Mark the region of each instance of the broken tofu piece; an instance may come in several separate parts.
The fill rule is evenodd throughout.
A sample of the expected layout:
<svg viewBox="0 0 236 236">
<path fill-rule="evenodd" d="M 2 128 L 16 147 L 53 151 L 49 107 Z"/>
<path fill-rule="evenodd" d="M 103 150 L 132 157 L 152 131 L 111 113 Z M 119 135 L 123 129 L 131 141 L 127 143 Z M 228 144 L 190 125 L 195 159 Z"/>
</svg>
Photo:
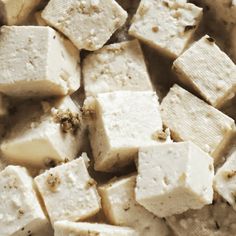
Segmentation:
<svg viewBox="0 0 236 236">
<path fill-rule="evenodd" d="M 78 50 L 67 40 L 61 37 L 56 31 L 49 27 L 39 26 L 3 26 L 0 30 L 0 62 L 0 91 L 5 94 L 16 97 L 38 97 L 62 95 L 71 94 L 79 88 L 80 84 L 80 58 Z"/>
<path fill-rule="evenodd" d="M 136 181 L 136 175 L 129 176 L 114 180 L 103 185 L 99 188 L 99 192 L 102 199 L 102 203 L 103 209 L 107 218 L 112 224 L 133 227 L 141 236 L 153 236 L 160 235 L 165 236 L 169 235 L 169 230 L 166 224 L 163 219 L 159 219 L 136 202 L 135 197 L 135 192 L 134 192 Z"/>
<path fill-rule="evenodd" d="M 83 63 L 83 76 L 86 96 L 95 96 L 99 93 L 116 91 L 121 90 L 135 90 L 139 91 L 148 90 L 153 90 L 146 66 L 143 53 L 139 43 L 137 40 L 133 40 L 124 42 L 112 44 L 105 46 L 101 49 L 91 54 L 86 57 Z"/>
<path fill-rule="evenodd" d="M 235 131 L 235 125 L 234 120 L 229 117 L 223 113 L 211 106 L 206 103 L 189 92 L 177 85 L 174 85 L 170 90 L 166 97 L 163 100 L 161 104 L 161 114 L 164 125 L 170 129 L 173 138 L 177 141 L 191 141 L 197 145 L 203 150 L 208 153 L 215 158 L 215 162 L 219 157 L 221 152 L 224 148 L 226 144 L 230 139 Z"/>
<path fill-rule="evenodd" d="M 223 105 L 229 98 L 234 91 L 234 87 L 236 86 L 236 66 L 228 56 L 223 52 L 220 49 L 215 43 L 213 39 L 207 35 L 206 35 L 194 44 L 179 57 L 174 61 L 173 68 L 174 71 L 178 76 L 182 83 L 191 88 L 195 90 L 202 98 L 215 107 L 219 107 Z"/>
<path fill-rule="evenodd" d="M 77 159 L 67 163 L 48 170 L 43 173 L 35 178 L 36 185 L 43 199 L 50 219 L 52 224 L 56 221 L 61 220 L 65 220 L 76 221 L 85 219 L 96 214 L 100 209 L 100 199 L 97 192 L 96 187 L 96 183 L 89 175 L 84 159 L 81 157 Z"/>
<path fill-rule="evenodd" d="M 139 150 L 138 165 L 138 173 L 135 191 L 136 201 L 158 217 L 165 217 L 175 214 L 179 214 L 189 209 L 199 209 L 208 204 L 211 204 L 213 199 L 213 179 L 214 175 L 213 158 L 203 151 L 197 146 L 191 142 L 178 142 L 180 143 L 164 144 L 142 148 Z"/>
<path fill-rule="evenodd" d="M 133 19 L 133 22 L 129 30 L 129 34 L 135 37 L 154 48 L 160 51 L 164 54 L 172 58 L 178 57 L 184 50 L 188 45 L 188 44 L 199 24 L 202 16 L 202 9 L 190 3 L 186 3 L 185 1 L 161 0 L 151 0 L 149 1 L 145 0 L 141 0 L 140 4 L 136 13 Z"/>
<path fill-rule="evenodd" d="M 100 0 L 84 1 L 72 0 L 68 1 L 60 0 L 50 0 L 48 4 L 42 13 L 43 19 L 50 25 L 54 27 L 66 35 L 74 44 L 78 49 L 84 49 L 92 51 L 96 50 L 100 48 L 107 42 L 114 32 L 124 24 L 126 20 L 127 16 L 126 11 L 122 9 L 118 3 L 114 0 Z"/>
</svg>

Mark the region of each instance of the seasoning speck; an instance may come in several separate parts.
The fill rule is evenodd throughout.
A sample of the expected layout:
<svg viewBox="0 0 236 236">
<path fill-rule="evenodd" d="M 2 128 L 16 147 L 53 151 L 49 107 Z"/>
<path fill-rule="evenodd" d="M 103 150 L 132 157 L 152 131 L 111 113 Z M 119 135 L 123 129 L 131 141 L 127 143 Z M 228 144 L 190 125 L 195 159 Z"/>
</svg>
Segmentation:
<svg viewBox="0 0 236 236">
<path fill-rule="evenodd" d="M 187 32 L 196 28 L 196 25 L 187 25 L 186 27 L 185 25 L 184 32 Z"/>
<path fill-rule="evenodd" d="M 61 182 L 59 176 L 56 174 L 52 174 L 52 173 L 48 175 L 46 182 L 50 190 L 54 192 L 56 191 Z"/>
<path fill-rule="evenodd" d="M 211 43 L 214 43 L 216 41 L 212 38 L 210 37 L 207 37 L 206 40 Z"/>
</svg>

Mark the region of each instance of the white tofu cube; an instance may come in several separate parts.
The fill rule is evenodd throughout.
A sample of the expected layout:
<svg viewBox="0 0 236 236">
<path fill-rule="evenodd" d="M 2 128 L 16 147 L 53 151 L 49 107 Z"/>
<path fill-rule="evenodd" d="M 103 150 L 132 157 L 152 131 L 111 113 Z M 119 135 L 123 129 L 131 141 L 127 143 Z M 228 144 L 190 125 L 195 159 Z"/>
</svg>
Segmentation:
<svg viewBox="0 0 236 236">
<path fill-rule="evenodd" d="M 74 44 L 79 49 L 84 49 L 92 51 L 96 50 L 102 47 L 108 40 L 116 30 L 122 26 L 125 22 L 127 17 L 127 13 L 123 10 L 115 0 L 90 0 L 92 1 L 74 0 L 67 1 L 61 0 L 50 0 L 48 4 L 42 13 L 43 19 L 50 25 L 51 25 L 66 35 Z"/>
<path fill-rule="evenodd" d="M 81 148 L 82 140 L 84 133 L 84 129 L 79 108 L 73 102 L 70 97 L 66 97 L 39 104 L 32 104 L 23 106 L 18 108 L 19 110 L 16 114 L 16 119 L 12 121 L 12 127 L 8 131 L 1 144 L 0 148 L 3 155 L 9 162 L 31 166 L 40 167 L 48 167 L 56 165 L 58 163 L 68 160 L 74 159 Z"/>
<path fill-rule="evenodd" d="M 199 148 L 191 142 L 179 142 L 181 143 L 164 144 L 142 148 L 139 150 L 138 165 L 138 173 L 135 191 L 136 201 L 146 208 L 147 210 L 160 217 L 165 217 L 175 214 L 179 214 L 189 209 L 199 209 L 206 205 L 211 203 L 213 199 L 213 179 L 214 175 L 213 158 Z"/>
<path fill-rule="evenodd" d="M 83 76 L 86 96 L 95 96 L 99 93 L 116 91 L 121 90 L 135 90 L 139 91 L 148 90 L 152 90 L 151 82 L 146 67 L 143 53 L 139 43 L 137 40 L 133 40 L 124 42 L 112 44 L 105 46 L 101 49 L 91 54 L 86 57 L 83 63 Z"/>
<path fill-rule="evenodd" d="M 35 20 L 37 24 L 37 25 L 42 26 L 47 26 L 47 24 L 45 20 L 43 19 L 41 15 L 42 11 L 39 11 L 35 13 L 34 16 Z"/>
<path fill-rule="evenodd" d="M 202 16 L 202 9 L 197 7 L 190 3 L 186 3 L 186 1 L 161 0 L 141 0 L 141 1 L 135 16 L 134 15 L 133 22 L 129 30 L 129 34 L 135 37 L 154 48 L 160 51 L 164 54 L 172 58 L 175 58 L 179 56 L 187 46 L 197 27 L 199 23 Z"/>
<path fill-rule="evenodd" d="M 99 188 L 99 192 L 102 199 L 102 203 L 103 209 L 107 218 L 112 224 L 132 227 L 138 232 L 140 236 L 154 236 L 158 235 L 165 236 L 169 235 L 169 230 L 167 226 L 163 220 L 156 217 L 136 202 L 135 198 L 135 194 L 134 190 L 136 182 L 136 175 L 131 175 L 131 176 L 120 178 L 110 182 L 100 187 Z"/>
<path fill-rule="evenodd" d="M 219 107 L 223 105 L 229 98 L 233 92 L 234 88 L 236 85 L 236 66 L 228 56 L 223 52 L 220 49 L 215 43 L 213 39 L 207 35 L 206 35 L 194 44 L 179 57 L 175 60 L 173 66 L 173 70 L 175 71 L 182 83 L 191 88 L 209 103 L 215 107 Z"/>
<path fill-rule="evenodd" d="M 196 144 L 202 149 L 206 152 L 210 154 L 217 160 L 222 150 L 232 135 L 235 131 L 235 125 L 234 120 L 208 104 L 193 95 L 179 86 L 175 84 L 170 90 L 166 97 L 163 100 L 161 104 L 161 114 L 163 121 L 164 125 L 170 129 L 173 137 L 176 141 L 191 141 Z"/>
<path fill-rule="evenodd" d="M 60 36 L 56 31 L 49 27 L 37 26 L 3 26 L 0 30 L 0 62 L 0 91 L 10 96 L 27 97 L 38 97 L 60 95 L 64 95 L 72 93 L 78 89 L 80 85 L 80 60 L 79 53 L 72 43 Z"/>
<path fill-rule="evenodd" d="M 96 187 L 96 183 L 89 175 L 84 159 L 80 157 L 80 158 L 67 163 L 56 167 L 46 171 L 40 175 L 35 178 L 36 185 L 43 199 L 50 219 L 52 224 L 56 221 L 61 220 L 79 221 L 94 215 L 100 210 L 100 199 L 97 192 Z"/>
<path fill-rule="evenodd" d="M 22 167 L 16 166 L 7 166 L 0 174 L 0 193 L 0 222 L 1 236 L 17 236 L 32 235 L 43 236 L 45 232 L 50 233 L 50 224 L 41 207 L 36 193 L 34 189 L 33 179 L 29 175 L 26 169 Z M 52 231 L 51 234 L 46 235 L 52 235 Z"/>
<path fill-rule="evenodd" d="M 162 133 L 162 121 L 160 116 L 158 98 L 155 92 L 149 91 L 136 92 L 126 91 L 119 91 L 117 92 L 98 94 L 95 100 L 95 112 L 96 120 L 90 124 L 90 140 L 94 158 L 95 160 L 95 169 L 101 171 L 109 172 L 115 170 L 128 164 L 133 161 L 134 157 L 137 156 L 138 148 L 154 144 L 161 142 L 166 141 L 165 137 L 159 139 L 158 133 Z"/>
<path fill-rule="evenodd" d="M 79 222 L 59 221 L 58 221 L 54 224 L 55 232 L 55 236 L 66 236 L 71 235 L 92 236 L 138 236 L 138 235 L 133 229 L 126 227 L 115 226 L 104 224 L 93 223 Z"/>
</svg>

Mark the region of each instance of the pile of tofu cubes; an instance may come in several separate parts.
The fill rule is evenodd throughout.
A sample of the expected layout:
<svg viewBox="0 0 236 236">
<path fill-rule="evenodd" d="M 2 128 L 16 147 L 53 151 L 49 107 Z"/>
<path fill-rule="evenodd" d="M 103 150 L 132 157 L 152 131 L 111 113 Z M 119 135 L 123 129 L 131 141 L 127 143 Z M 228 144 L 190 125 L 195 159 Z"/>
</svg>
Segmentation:
<svg viewBox="0 0 236 236">
<path fill-rule="evenodd" d="M 236 67 L 232 59 L 222 50 L 211 36 L 204 34 L 196 40 L 197 32 L 206 10 L 184 0 L 140 0 L 136 12 L 131 18 L 126 1 L 104 0 L 0 0 L 0 127 L 1 131 L 0 150 L 0 236 L 197 236 L 232 236 L 236 234 L 236 151 L 232 152 L 229 158 L 224 159 L 224 151 L 229 144 L 235 141 L 235 120 L 220 110 L 236 95 Z M 176 80 L 161 102 L 149 74 L 146 59 L 142 49 L 143 44 L 171 62 L 171 70 Z M 110 39 L 117 31 L 126 34 L 128 40 L 119 41 Z M 227 10 L 228 18 L 235 19 L 236 8 L 232 2 L 231 10 Z M 90 146 L 86 143 L 88 138 Z"/>
</svg>

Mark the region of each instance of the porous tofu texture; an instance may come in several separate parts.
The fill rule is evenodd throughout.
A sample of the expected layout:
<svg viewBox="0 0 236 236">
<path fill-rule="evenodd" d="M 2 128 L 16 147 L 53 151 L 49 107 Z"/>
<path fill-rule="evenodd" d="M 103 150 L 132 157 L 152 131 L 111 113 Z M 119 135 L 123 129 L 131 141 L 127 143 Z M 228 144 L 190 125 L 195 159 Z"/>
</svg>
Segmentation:
<svg viewBox="0 0 236 236">
<path fill-rule="evenodd" d="M 195 31 L 198 26 L 202 16 L 202 9 L 190 3 L 186 3 L 186 1 L 161 0 L 141 0 L 140 4 L 136 13 L 133 19 L 133 22 L 129 30 L 129 34 L 135 37 L 154 48 L 160 51 L 164 54 L 172 58 L 178 57 L 188 45 L 188 43 L 192 37 Z"/>
<path fill-rule="evenodd" d="M 39 97 L 71 94 L 80 87 L 80 58 L 78 50 L 74 47 L 72 43 L 60 36 L 56 31 L 49 27 L 37 26 L 3 26 L 0 30 L 0 62 L 0 91 L 5 94 L 16 97 Z"/>
<path fill-rule="evenodd" d="M 162 121 L 160 116 L 158 98 L 155 92 L 149 91 L 136 92 L 128 91 L 121 91 L 117 92 L 98 94 L 95 100 L 95 120 L 91 124 L 89 128 L 90 134 L 90 141 L 95 162 L 95 169 L 101 171 L 107 172 L 116 170 L 120 167 L 130 164 L 136 155 L 137 157 L 138 148 L 166 141 L 166 137 L 159 138 L 158 134 L 162 133 Z"/>
<path fill-rule="evenodd" d="M 133 175 L 116 179 L 105 184 L 99 187 L 99 193 L 101 197 L 103 209 L 107 218 L 112 224 L 132 227 L 138 232 L 140 236 L 154 236 L 158 235 L 165 236 L 169 235 L 169 230 L 163 219 L 159 219 L 136 202 L 134 189 L 136 184 L 136 175 Z"/>
<path fill-rule="evenodd" d="M 71 235 L 92 236 L 92 235 L 97 236 L 95 235 L 102 236 L 138 236 L 138 234 L 132 229 L 127 227 L 123 227 L 104 224 L 91 223 L 81 222 L 58 221 L 57 221 L 54 225 L 55 231 L 55 236 L 66 236 Z"/>
<path fill-rule="evenodd" d="M 96 50 L 102 47 L 108 40 L 116 30 L 122 26 L 125 22 L 127 17 L 127 13 L 123 10 L 115 0 L 93 0 L 89 1 L 79 0 L 71 0 L 67 1 L 61 0 L 50 0 L 48 4 L 42 13 L 43 19 L 50 25 L 51 25 L 63 33 L 75 44 L 78 49 L 84 49 L 92 51 Z"/>
<path fill-rule="evenodd" d="M 164 144 L 139 149 L 138 166 L 138 173 L 135 193 L 136 201 L 139 203 L 152 213 L 160 217 L 165 217 L 175 214 L 179 214 L 189 209 L 199 209 L 206 205 L 211 203 L 213 198 L 213 179 L 214 175 L 213 158 L 204 152 L 197 146 L 190 142 L 182 142 L 178 143 Z"/>
<path fill-rule="evenodd" d="M 41 207 L 35 192 L 34 188 L 33 179 L 29 175 L 26 169 L 22 167 L 16 166 L 7 166 L 0 174 L 0 193 L 0 222 L 1 236 L 22 236 L 30 234 L 40 236 L 53 234 L 51 233 L 49 222 L 44 213 Z"/>
<path fill-rule="evenodd" d="M 77 159 L 67 163 L 48 170 L 43 173 L 35 178 L 36 185 L 43 199 L 50 219 L 52 224 L 56 221 L 61 220 L 65 220 L 74 221 L 83 220 L 87 218 L 96 214 L 100 209 L 100 198 L 98 195 L 96 188 L 96 183 L 89 175 L 84 159 L 80 157 Z"/>
<path fill-rule="evenodd" d="M 228 56 L 215 44 L 214 39 L 206 35 L 194 44 L 179 57 L 174 61 L 173 65 L 173 69 L 176 73 L 181 81 L 187 86 L 191 87 L 193 89 L 210 104 L 216 107 L 222 106 L 232 94 L 236 85 L 236 66 Z"/>
<path fill-rule="evenodd" d="M 123 90 L 133 90 L 135 91 L 152 90 L 152 87 L 145 63 L 145 61 L 142 50 L 138 41 L 137 40 L 133 40 L 124 42 L 112 44 L 105 46 L 101 49 L 87 56 L 83 62 L 83 76 L 86 96 L 95 96 L 99 93 L 116 91 Z"/>
<path fill-rule="evenodd" d="M 215 158 L 216 162 L 222 151 L 232 135 L 235 131 L 235 125 L 234 120 L 229 117 L 223 113 L 211 106 L 206 103 L 189 92 L 177 85 L 174 85 L 170 90 L 166 97 L 162 101 L 160 110 L 163 122 L 163 124 L 171 130 L 172 137 L 177 141 L 191 141 L 199 146 L 203 150 L 208 153 Z"/>
<path fill-rule="evenodd" d="M 53 166 L 61 162 L 74 159 L 79 151 L 80 151 L 85 128 L 81 119 L 81 114 L 79 108 L 74 103 L 69 96 L 53 100 L 47 102 L 28 104 L 18 107 L 18 111 L 15 115 L 15 118 L 12 122 L 11 128 L 9 129 L 0 146 L 1 151 L 6 160 L 14 164 L 21 164 L 29 166 L 40 167 L 44 168 Z"/>
</svg>

